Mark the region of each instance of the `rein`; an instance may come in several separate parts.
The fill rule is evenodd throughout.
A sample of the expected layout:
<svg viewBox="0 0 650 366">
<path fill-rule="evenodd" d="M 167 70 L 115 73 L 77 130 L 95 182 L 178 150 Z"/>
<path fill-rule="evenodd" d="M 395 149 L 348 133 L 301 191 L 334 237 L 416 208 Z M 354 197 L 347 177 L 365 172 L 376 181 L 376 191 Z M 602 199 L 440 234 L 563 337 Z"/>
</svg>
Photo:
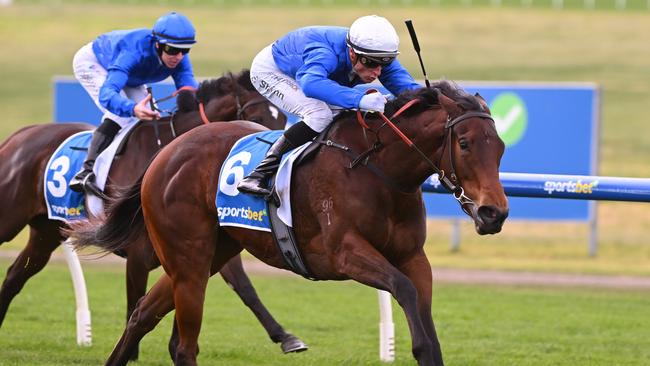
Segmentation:
<svg viewBox="0 0 650 366">
<path fill-rule="evenodd" d="M 465 205 L 474 204 L 472 200 L 464 194 L 464 190 L 458 182 L 453 161 L 453 150 L 451 146 L 451 141 L 453 133 L 453 127 L 462 122 L 471 118 L 476 117 L 490 120 L 494 123 L 492 116 L 489 113 L 473 111 L 464 113 L 452 119 L 448 116 L 445 126 L 446 135 L 445 144 L 449 143 L 449 158 L 451 170 L 449 176 L 426 156 L 391 120 L 395 118 L 408 109 L 419 102 L 419 99 L 415 99 L 408 102 L 389 118 L 382 113 L 378 112 L 384 123 L 380 128 L 387 125 L 410 147 L 412 147 L 423 158 L 434 171 L 442 185 L 452 193 L 454 197 L 460 204 L 462 209 L 469 214 Z M 351 163 L 351 168 L 362 160 L 367 158 L 371 153 L 381 148 L 381 141 L 373 143 L 373 147 L 359 156 Z M 372 131 L 364 119 L 360 111 L 357 109 L 357 119 L 362 128 Z M 390 180 L 383 173 L 378 175 L 392 186 L 396 184 Z"/>
</svg>

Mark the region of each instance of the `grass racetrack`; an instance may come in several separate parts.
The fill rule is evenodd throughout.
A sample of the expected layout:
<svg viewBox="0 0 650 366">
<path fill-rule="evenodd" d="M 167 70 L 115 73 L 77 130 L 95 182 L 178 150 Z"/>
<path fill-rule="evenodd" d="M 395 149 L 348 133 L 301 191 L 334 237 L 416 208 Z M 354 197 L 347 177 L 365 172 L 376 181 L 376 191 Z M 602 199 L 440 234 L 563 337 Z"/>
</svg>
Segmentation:
<svg viewBox="0 0 650 366">
<path fill-rule="evenodd" d="M 257 51 L 292 28 L 314 24 L 349 25 L 356 17 L 374 12 L 389 18 L 399 31 L 402 42 L 400 61 L 419 79 L 421 72 L 402 20 L 413 18 L 429 77 L 457 80 L 570 81 L 598 82 L 602 89 L 602 117 L 599 170 L 601 175 L 650 177 L 650 122 L 645 108 L 650 104 L 650 10 L 629 11 L 534 8 L 447 7 L 383 5 L 364 6 L 335 2 L 338 6 L 270 5 L 237 5 L 198 0 L 174 8 L 157 1 L 122 1 L 116 6 L 104 1 L 14 1 L 15 5 L 0 8 L 0 38 L 5 51 L 0 60 L 0 141 L 25 124 L 50 122 L 52 114 L 52 75 L 71 75 L 72 54 L 99 33 L 120 28 L 148 27 L 163 12 L 175 9 L 187 14 L 197 26 L 199 42 L 191 53 L 196 75 L 210 77 L 247 67 Z M 447 365 L 650 365 L 648 292 L 565 288 L 434 284 L 433 311 Z M 209 365 L 379 365 L 377 345 L 378 321 L 376 292 L 355 283 L 313 283 L 292 277 L 266 277 L 252 276 L 260 296 L 281 324 L 307 342 L 311 348 L 307 353 L 285 356 L 268 339 L 251 314 L 218 277 L 210 282 L 201 337 L 200 363 Z M 586 224 L 507 222 L 501 235 L 479 238 L 468 223 L 462 224 L 462 250 L 451 253 L 448 248 L 450 226 L 445 222 L 430 221 L 426 249 L 433 267 L 468 268 L 650 276 L 650 204 L 601 202 L 598 211 L 599 256 L 588 258 Z M 66 266 L 54 262 L 27 284 L 12 304 L 0 332 L 0 365 L 79 365 L 102 364 L 123 330 L 125 306 L 123 266 L 84 263 L 93 321 L 93 347 L 75 347 L 74 298 Z M 140 365 L 169 365 L 166 346 L 172 323 L 169 315 L 143 342 Z M 411 365 L 410 342 L 403 314 L 396 306 L 397 365 Z M 20 249 L 25 242 L 26 232 L 0 247 L 0 251 Z M 0 256 L 2 278 L 11 260 Z"/>
<path fill-rule="evenodd" d="M 647 365 L 650 360 L 650 350 L 647 346 L 647 330 L 650 326 L 647 310 L 650 304 L 647 292 L 583 289 L 566 289 L 529 287 L 455 285 L 434 285 L 433 312 L 447 365 L 516 365 L 520 366 L 629 365 Z M 352 282 L 309 282 L 296 277 L 254 275 L 252 279 L 260 296 L 280 323 L 307 343 L 311 349 L 301 354 L 282 355 L 279 347 L 271 342 L 253 316 L 220 278 L 215 277 L 209 284 L 200 343 L 199 362 L 204 365 L 279 365 L 381 365 L 378 356 L 378 316 L 376 291 Z M 101 365 L 124 329 L 124 278 L 122 269 L 111 266 L 93 266 L 86 271 L 93 322 L 93 347 L 85 348 L 75 346 L 74 300 L 66 267 L 61 263 L 53 263 L 29 283 L 14 303 L 0 333 L 0 365 Z M 173 317 L 169 314 L 142 342 L 139 365 L 168 365 L 167 344 Z M 394 317 L 396 325 L 396 365 L 413 365 L 407 328 L 402 311 L 394 303 Z"/>
</svg>

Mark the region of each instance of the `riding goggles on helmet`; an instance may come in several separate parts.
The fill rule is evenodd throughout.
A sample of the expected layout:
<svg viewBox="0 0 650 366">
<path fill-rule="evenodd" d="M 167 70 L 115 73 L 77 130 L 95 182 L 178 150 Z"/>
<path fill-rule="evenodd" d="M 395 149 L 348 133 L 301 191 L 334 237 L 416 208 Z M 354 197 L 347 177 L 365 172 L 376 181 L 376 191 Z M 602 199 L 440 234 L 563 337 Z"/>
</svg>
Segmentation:
<svg viewBox="0 0 650 366">
<path fill-rule="evenodd" d="M 183 48 L 175 47 L 169 44 L 163 44 L 159 46 L 161 46 L 163 51 L 167 54 L 174 56 L 179 54 L 180 53 L 184 54 L 185 55 L 190 52 L 190 48 Z"/>
<path fill-rule="evenodd" d="M 390 65 L 396 57 L 388 57 L 384 56 L 380 57 L 376 56 L 372 56 L 365 54 L 357 54 L 360 63 L 364 66 L 372 69 L 376 68 L 380 66 L 384 67 Z"/>
<path fill-rule="evenodd" d="M 350 38 L 350 34 L 348 33 L 346 40 L 347 45 L 356 53 L 360 61 L 365 67 L 370 68 L 375 68 L 379 66 L 388 66 L 396 58 L 400 51 L 389 51 L 373 50 L 366 48 L 360 46 L 352 42 Z"/>
</svg>

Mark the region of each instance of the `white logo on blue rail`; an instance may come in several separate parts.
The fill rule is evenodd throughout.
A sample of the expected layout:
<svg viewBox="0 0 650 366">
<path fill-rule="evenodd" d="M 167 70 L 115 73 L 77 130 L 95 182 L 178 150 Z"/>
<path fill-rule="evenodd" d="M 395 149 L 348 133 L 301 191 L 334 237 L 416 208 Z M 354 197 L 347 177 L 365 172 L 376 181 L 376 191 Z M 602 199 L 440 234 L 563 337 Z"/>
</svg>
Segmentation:
<svg viewBox="0 0 650 366">
<path fill-rule="evenodd" d="M 549 195 L 555 192 L 561 193 L 563 192 L 581 194 L 592 194 L 594 188 L 598 187 L 598 180 L 591 182 L 584 182 L 580 179 L 576 181 L 571 180 L 567 181 L 545 181 L 544 185 L 544 189 Z"/>
</svg>

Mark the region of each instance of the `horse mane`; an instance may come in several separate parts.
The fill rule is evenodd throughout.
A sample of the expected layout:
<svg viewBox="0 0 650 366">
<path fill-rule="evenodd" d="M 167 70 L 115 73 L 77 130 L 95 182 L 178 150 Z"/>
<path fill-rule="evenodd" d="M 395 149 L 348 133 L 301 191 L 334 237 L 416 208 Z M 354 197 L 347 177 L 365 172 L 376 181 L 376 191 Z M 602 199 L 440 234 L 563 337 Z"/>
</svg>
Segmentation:
<svg viewBox="0 0 650 366">
<path fill-rule="evenodd" d="M 384 114 L 389 117 L 410 101 L 416 99 L 420 102 L 413 105 L 402 113 L 403 116 L 409 116 L 420 113 L 424 110 L 436 106 L 441 105 L 438 98 L 439 92 L 455 101 L 465 110 L 483 110 L 479 100 L 474 96 L 468 93 L 453 81 L 443 80 L 432 82 L 430 88 L 423 87 L 418 89 L 406 90 L 390 101 L 386 104 Z M 356 112 L 351 110 L 339 114 L 336 119 L 342 118 Z"/>
<path fill-rule="evenodd" d="M 405 91 L 399 95 L 394 99 L 386 104 L 385 113 L 388 117 L 393 114 L 411 100 L 416 99 L 420 101 L 404 112 L 404 115 L 409 115 L 419 113 L 423 110 L 439 104 L 438 95 L 439 92 L 457 102 L 464 110 L 482 110 L 482 106 L 476 97 L 468 93 L 453 81 L 441 80 L 431 84 L 431 88 L 423 88 Z"/>
<path fill-rule="evenodd" d="M 250 71 L 246 68 L 237 74 L 231 72 L 227 72 L 222 76 L 216 79 L 210 79 L 202 81 L 195 93 L 188 91 L 181 91 L 177 97 L 177 102 L 178 112 L 182 113 L 199 110 L 199 103 L 206 105 L 211 100 L 234 92 L 238 87 L 248 91 L 256 91 L 250 80 Z"/>
</svg>

